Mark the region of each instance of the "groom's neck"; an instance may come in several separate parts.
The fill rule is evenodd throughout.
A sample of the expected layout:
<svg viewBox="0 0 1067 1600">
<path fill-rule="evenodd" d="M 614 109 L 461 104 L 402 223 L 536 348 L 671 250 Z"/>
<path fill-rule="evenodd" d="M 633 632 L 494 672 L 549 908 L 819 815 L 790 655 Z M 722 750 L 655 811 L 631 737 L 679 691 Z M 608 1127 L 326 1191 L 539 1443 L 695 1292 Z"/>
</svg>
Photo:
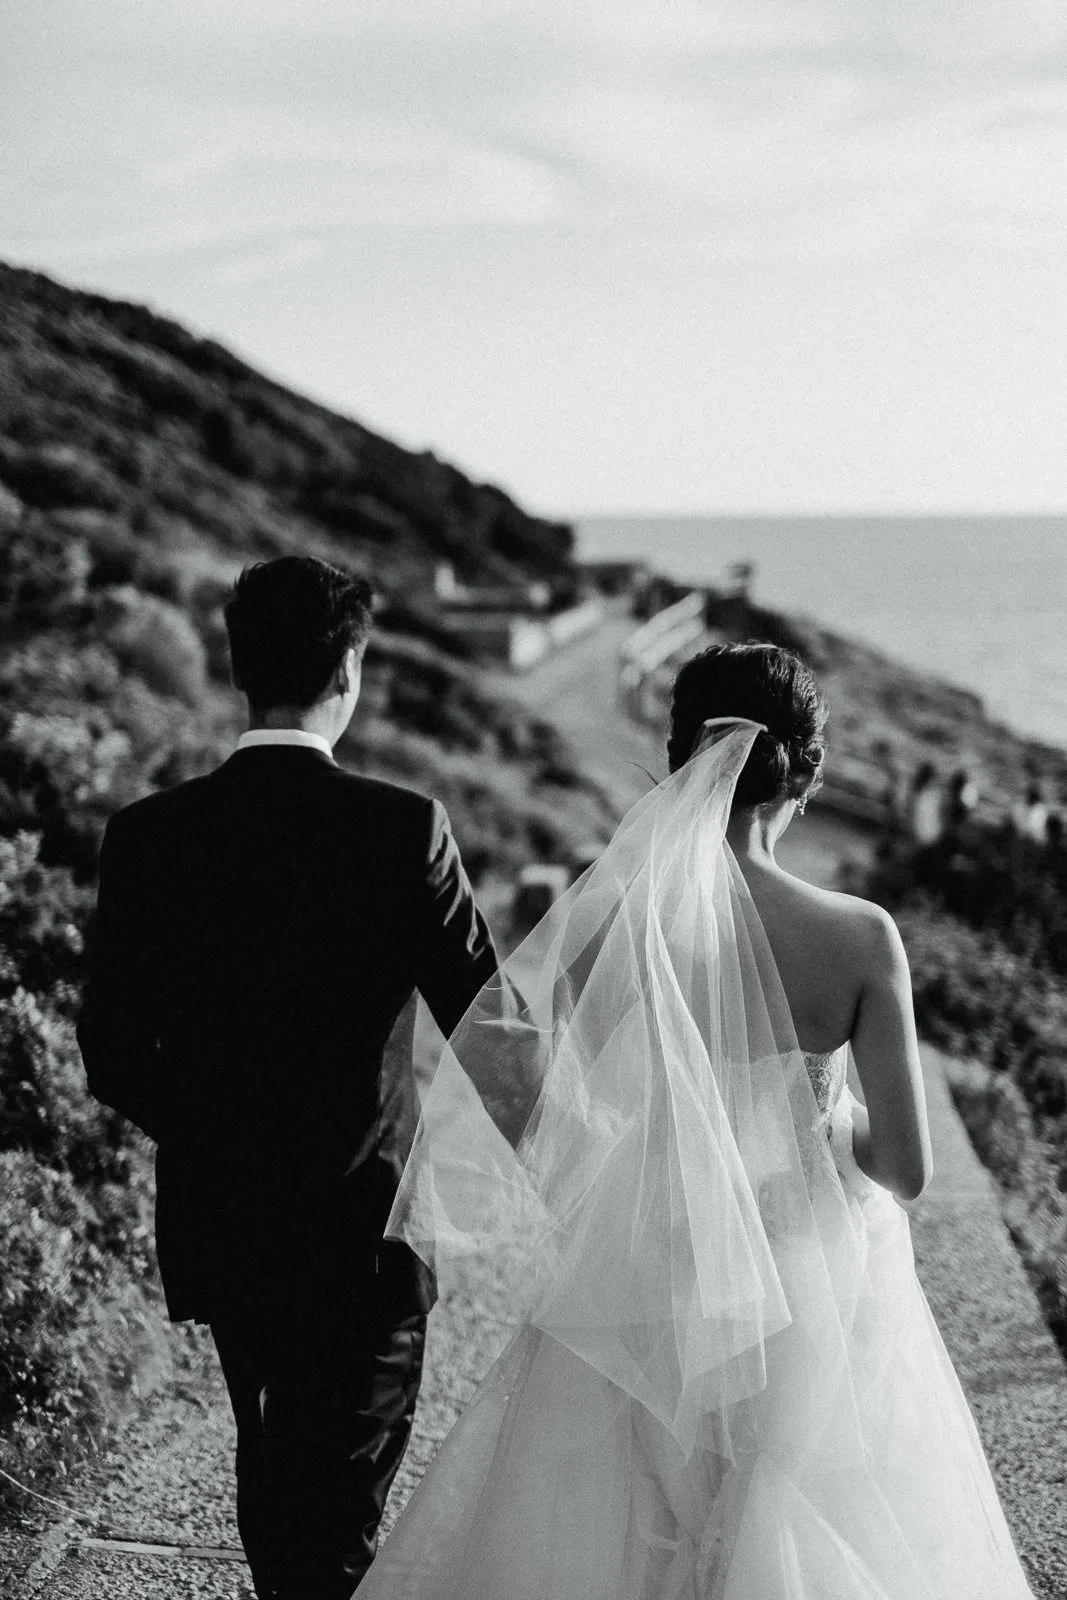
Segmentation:
<svg viewBox="0 0 1067 1600">
<path fill-rule="evenodd" d="M 319 735 L 333 744 L 338 736 L 337 717 L 329 706 L 295 707 L 280 706 L 262 710 L 249 706 L 249 729 L 254 730 L 296 730 Z"/>
</svg>

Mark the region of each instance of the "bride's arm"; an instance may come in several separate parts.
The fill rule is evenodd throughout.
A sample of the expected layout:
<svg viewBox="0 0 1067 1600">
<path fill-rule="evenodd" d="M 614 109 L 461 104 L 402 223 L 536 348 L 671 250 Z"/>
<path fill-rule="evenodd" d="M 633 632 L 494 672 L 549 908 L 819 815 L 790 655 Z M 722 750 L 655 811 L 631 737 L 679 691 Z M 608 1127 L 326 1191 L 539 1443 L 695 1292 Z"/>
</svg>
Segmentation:
<svg viewBox="0 0 1067 1600">
<path fill-rule="evenodd" d="M 865 1115 L 857 1105 L 853 1125 L 853 1152 L 858 1165 L 867 1176 L 904 1200 L 917 1199 L 931 1178 L 932 1163 L 924 1087 L 915 1026 L 909 970 L 903 944 L 892 918 L 879 907 L 864 907 L 864 976 L 852 1040 L 853 1053 L 866 1104 Z"/>
<path fill-rule="evenodd" d="M 850 1106 L 848 1122 L 852 1155 L 861 1171 L 870 1176 L 871 1159 L 870 1140 L 870 1123 L 866 1106 L 858 1100 L 853 1099 Z"/>
</svg>

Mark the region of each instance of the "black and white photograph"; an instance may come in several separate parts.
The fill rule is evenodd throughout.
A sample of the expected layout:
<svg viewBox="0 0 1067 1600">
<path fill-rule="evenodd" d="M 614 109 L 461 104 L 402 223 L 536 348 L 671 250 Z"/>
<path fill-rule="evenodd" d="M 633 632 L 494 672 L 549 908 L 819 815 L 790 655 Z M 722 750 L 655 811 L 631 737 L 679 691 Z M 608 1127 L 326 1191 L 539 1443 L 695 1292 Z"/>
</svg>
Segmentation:
<svg viewBox="0 0 1067 1600">
<path fill-rule="evenodd" d="M 0 6 L 0 1595 L 23 1600 L 1067 1600 L 1067 9 L 1041 0 L 257 0 L 38 0 Z"/>
</svg>

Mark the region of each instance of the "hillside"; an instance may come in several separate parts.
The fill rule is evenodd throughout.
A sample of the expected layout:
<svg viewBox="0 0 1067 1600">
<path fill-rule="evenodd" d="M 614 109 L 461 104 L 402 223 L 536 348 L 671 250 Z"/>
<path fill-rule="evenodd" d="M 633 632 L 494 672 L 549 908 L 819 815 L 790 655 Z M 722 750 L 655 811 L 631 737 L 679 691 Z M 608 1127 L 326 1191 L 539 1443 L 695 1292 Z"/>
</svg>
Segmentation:
<svg viewBox="0 0 1067 1600">
<path fill-rule="evenodd" d="M 293 547 L 358 551 L 360 561 L 383 585 L 423 587 L 434 558 L 451 559 L 462 577 L 478 582 L 530 574 L 564 585 L 570 576 L 571 531 L 527 515 L 497 488 L 475 483 L 430 453 L 415 454 L 269 380 L 213 341 L 202 339 L 142 307 L 72 290 L 32 272 L 0 266 L 0 476 L 26 503 L 44 510 L 90 509 L 171 550 L 217 542 L 246 556 Z"/>
<path fill-rule="evenodd" d="M 440 625 L 431 590 L 435 563 L 446 558 L 469 584 L 539 578 L 564 600 L 575 588 L 570 529 L 529 516 L 498 489 L 473 482 L 429 454 L 414 454 L 264 378 L 225 349 L 139 307 L 72 290 L 33 273 L 0 265 L 0 687 L 0 835 L 26 827 L 42 834 L 42 858 L 89 878 L 104 815 L 145 788 L 178 780 L 216 762 L 237 731 L 241 710 L 229 687 L 221 605 L 234 574 L 247 561 L 300 549 L 369 574 L 382 597 L 360 718 L 342 754 L 369 771 L 435 787 L 453 809 L 476 866 L 513 865 L 533 852 L 560 850 L 604 823 L 598 796 L 575 782 L 552 729 L 500 699 Z"/>
</svg>

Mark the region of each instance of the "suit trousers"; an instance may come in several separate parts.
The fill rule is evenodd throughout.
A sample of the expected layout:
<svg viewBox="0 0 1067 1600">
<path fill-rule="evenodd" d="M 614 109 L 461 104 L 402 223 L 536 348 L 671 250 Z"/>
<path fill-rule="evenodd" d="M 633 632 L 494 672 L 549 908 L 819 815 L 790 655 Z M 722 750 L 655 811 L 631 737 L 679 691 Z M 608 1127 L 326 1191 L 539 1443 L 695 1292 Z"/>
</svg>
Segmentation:
<svg viewBox="0 0 1067 1600">
<path fill-rule="evenodd" d="M 238 1525 L 258 1600 L 348 1600 L 375 1558 L 379 1526 L 389 1489 L 409 1440 L 423 1364 L 426 1315 L 398 1318 L 381 1307 L 370 1309 L 343 1295 L 318 1303 L 243 1310 L 211 1320 L 211 1328 L 229 1393 L 237 1428 L 236 1472 Z"/>
</svg>

